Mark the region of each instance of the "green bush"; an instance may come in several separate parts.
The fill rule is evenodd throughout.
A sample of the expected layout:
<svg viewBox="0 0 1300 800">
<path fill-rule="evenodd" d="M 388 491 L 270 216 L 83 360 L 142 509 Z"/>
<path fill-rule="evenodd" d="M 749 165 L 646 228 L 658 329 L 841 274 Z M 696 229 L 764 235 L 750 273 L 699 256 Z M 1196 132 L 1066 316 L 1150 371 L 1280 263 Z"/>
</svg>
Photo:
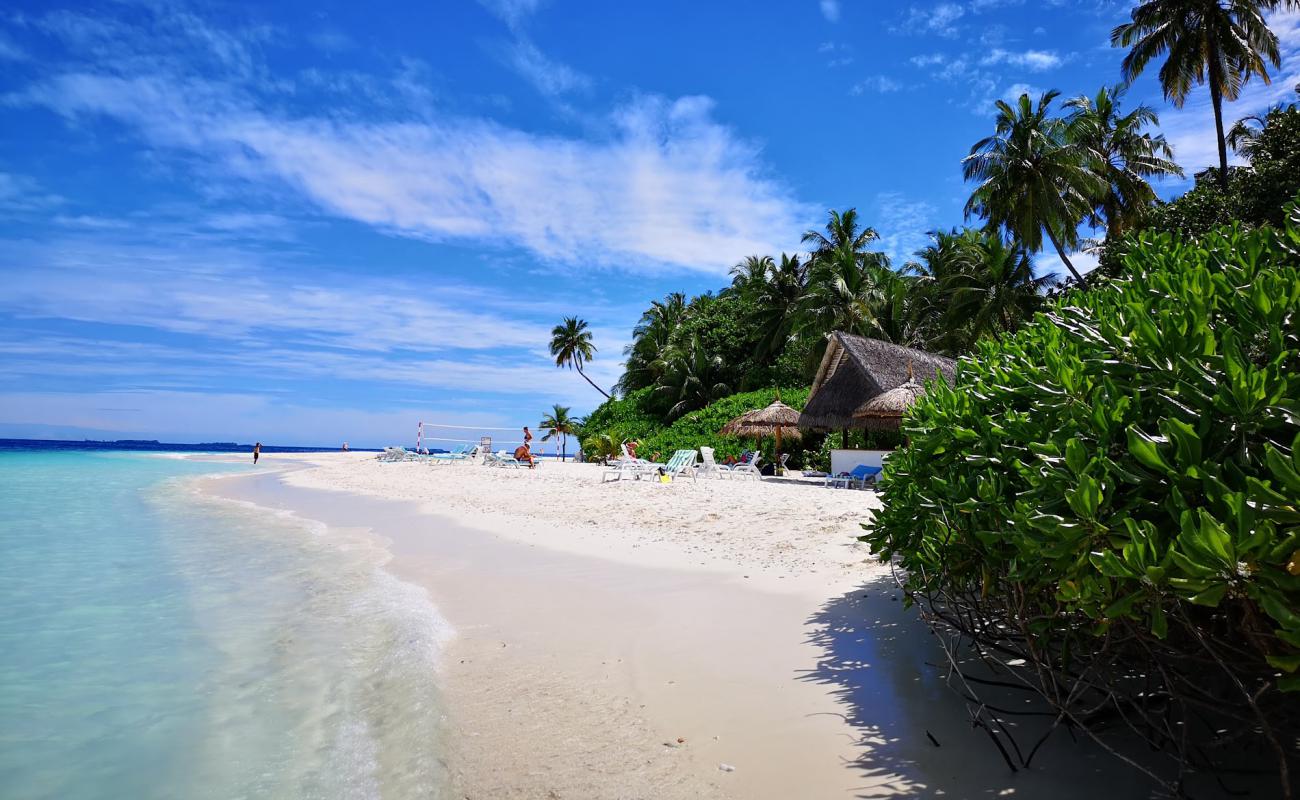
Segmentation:
<svg viewBox="0 0 1300 800">
<path fill-rule="evenodd" d="M 755 439 L 719 435 L 720 429 L 733 419 L 748 411 L 764 407 L 776 399 L 777 393 L 771 389 L 733 394 L 699 410 L 685 414 L 670 425 L 642 438 L 638 452 L 651 457 L 657 451 L 666 458 L 677 449 L 697 449 L 702 446 L 715 447 L 715 457 L 720 460 L 730 456 L 738 457 L 743 451 L 755 449 Z M 789 388 L 780 390 L 781 402 L 801 411 L 809 393 L 809 388 Z M 762 440 L 762 451 L 769 464 L 774 457 L 774 439 L 769 437 Z M 797 442 L 783 443 L 783 451 L 795 454 L 800 450 Z"/>
<path fill-rule="evenodd" d="M 665 459 L 678 449 L 697 449 L 702 446 L 714 446 L 717 459 L 740 455 L 743 450 L 753 449 L 756 440 L 720 435 L 721 428 L 734 418 L 748 411 L 766 406 L 776 398 L 776 390 L 768 389 L 730 395 L 702 409 L 685 414 L 670 425 L 659 422 L 649 410 L 652 389 L 647 388 L 630 393 L 625 399 L 608 401 L 591 414 L 584 425 L 584 442 L 604 434 L 613 438 L 616 444 L 633 438 L 640 442 L 638 453 L 649 457 L 658 451 Z M 782 401 L 799 411 L 806 404 L 809 388 L 787 388 L 779 390 Z M 802 453 L 798 442 L 791 441 L 782 448 L 793 454 L 791 463 L 796 466 Z M 763 439 L 763 451 L 769 463 L 774 456 L 774 439 Z M 599 447 L 592 447 L 588 452 L 599 452 Z"/>
<path fill-rule="evenodd" d="M 911 444 L 890 458 L 884 474 L 884 507 L 864 538 L 882 559 L 899 556 L 909 594 L 983 620 L 974 633 L 1015 639 L 1041 668 L 1074 674 L 1104 647 L 1137 671 L 1169 670 L 1155 681 L 1184 701 L 1193 688 L 1243 708 L 1270 705 L 1295 723 L 1296 695 L 1284 703 L 1274 691 L 1300 691 L 1300 214 L 1292 205 L 1283 229 L 1226 229 L 1191 242 L 1165 234 L 1144 234 L 1126 256 L 1125 278 L 1091 291 L 1068 295 L 1012 338 L 983 342 L 975 356 L 961 360 L 955 386 L 936 385 L 903 423 Z"/>
</svg>

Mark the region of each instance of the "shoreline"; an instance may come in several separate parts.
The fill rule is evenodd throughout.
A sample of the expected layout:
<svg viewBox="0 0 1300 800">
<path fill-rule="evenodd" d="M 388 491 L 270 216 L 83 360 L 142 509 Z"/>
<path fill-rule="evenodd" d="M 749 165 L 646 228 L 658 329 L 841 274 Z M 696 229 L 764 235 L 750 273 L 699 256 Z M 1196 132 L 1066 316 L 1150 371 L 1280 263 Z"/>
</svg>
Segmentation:
<svg viewBox="0 0 1300 800">
<path fill-rule="evenodd" d="M 930 665 L 937 653 L 924 625 L 903 604 L 883 564 L 862 564 L 855 519 L 844 519 L 846 508 L 873 495 L 766 483 L 727 487 L 609 484 L 593 508 L 616 499 L 619 513 L 605 526 L 588 524 L 593 509 L 570 494 L 602 491 L 585 475 L 508 474 L 471 466 L 381 465 L 360 457 L 296 455 L 271 462 L 280 468 L 203 482 L 208 493 L 298 515 L 333 528 L 368 529 L 392 554 L 384 569 L 424 589 L 455 630 L 437 675 L 445 708 L 447 753 L 428 754 L 446 761 L 455 797 L 888 797 L 942 792 L 957 797 L 1041 788 L 1061 797 L 1086 796 L 1078 787 L 1103 782 L 1136 788 L 1113 764 L 1067 747 L 1043 756 L 1032 772 L 1010 775 L 980 732 L 971 732 L 963 705 Z M 842 539 L 828 541 L 819 516 L 795 526 L 791 519 L 826 502 Z M 726 513 L 765 492 L 800 492 L 766 497 L 770 506 L 735 525 Z M 483 499 L 503 490 L 523 514 L 483 508 Z M 717 520 L 699 513 L 700 506 L 721 508 Z M 558 509 L 575 520 L 563 526 L 554 517 Z M 807 549 L 778 547 L 782 536 Z M 559 491 L 557 505 L 541 499 Z"/>
</svg>

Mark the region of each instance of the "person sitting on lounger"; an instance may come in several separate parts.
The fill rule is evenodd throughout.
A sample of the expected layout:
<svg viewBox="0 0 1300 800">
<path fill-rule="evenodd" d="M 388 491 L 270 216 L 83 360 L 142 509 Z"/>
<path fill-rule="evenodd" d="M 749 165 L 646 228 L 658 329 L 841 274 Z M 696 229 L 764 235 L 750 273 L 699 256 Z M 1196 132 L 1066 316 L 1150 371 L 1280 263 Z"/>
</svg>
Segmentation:
<svg viewBox="0 0 1300 800">
<path fill-rule="evenodd" d="M 535 458 L 531 453 L 530 446 L 526 443 L 515 449 L 514 458 L 521 463 L 527 463 L 530 469 L 535 468 Z"/>
</svg>

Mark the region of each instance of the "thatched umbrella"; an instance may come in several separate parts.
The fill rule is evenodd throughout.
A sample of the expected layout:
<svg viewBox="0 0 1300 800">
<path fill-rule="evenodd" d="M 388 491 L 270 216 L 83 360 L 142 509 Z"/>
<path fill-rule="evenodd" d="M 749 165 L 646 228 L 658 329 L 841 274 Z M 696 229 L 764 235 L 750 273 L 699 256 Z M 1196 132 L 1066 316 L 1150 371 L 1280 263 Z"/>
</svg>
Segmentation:
<svg viewBox="0 0 1300 800">
<path fill-rule="evenodd" d="M 783 430 L 789 437 L 802 438 L 798 428 L 799 412 L 778 400 L 766 407 L 745 413 L 729 422 L 722 429 L 721 433 L 746 437 L 751 436 L 757 439 L 766 436 L 775 436 L 777 465 L 779 466 Z"/>
<path fill-rule="evenodd" d="M 906 382 L 890 390 L 871 398 L 858 407 L 853 414 L 854 421 L 863 427 L 884 430 L 898 430 L 901 425 L 901 419 L 907 410 L 926 393 L 925 387 L 916 381 L 912 376 Z"/>
</svg>

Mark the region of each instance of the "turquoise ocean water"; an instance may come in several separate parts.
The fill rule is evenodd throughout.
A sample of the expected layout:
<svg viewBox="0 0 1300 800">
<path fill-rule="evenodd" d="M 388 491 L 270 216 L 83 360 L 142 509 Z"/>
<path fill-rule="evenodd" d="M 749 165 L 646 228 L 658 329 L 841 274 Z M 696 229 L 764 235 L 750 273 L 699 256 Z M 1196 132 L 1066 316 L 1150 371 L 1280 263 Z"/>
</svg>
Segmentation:
<svg viewBox="0 0 1300 800">
<path fill-rule="evenodd" d="M 198 475 L 247 471 L 249 466 L 196 462 L 158 454 L 0 452 L 0 798 L 327 798 L 438 797 L 442 780 L 438 742 L 440 719 L 434 669 L 446 626 L 421 589 L 397 581 L 381 568 L 385 554 L 370 540 L 246 505 L 201 496 L 191 486 Z"/>
</svg>

